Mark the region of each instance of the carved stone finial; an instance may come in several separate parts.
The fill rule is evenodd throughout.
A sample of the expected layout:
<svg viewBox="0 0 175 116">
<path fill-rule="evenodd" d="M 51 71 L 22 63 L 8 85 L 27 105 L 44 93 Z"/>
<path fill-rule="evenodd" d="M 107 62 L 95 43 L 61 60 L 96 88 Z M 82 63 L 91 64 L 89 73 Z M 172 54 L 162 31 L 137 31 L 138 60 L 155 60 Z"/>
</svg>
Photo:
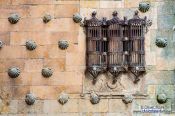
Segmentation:
<svg viewBox="0 0 175 116">
<path fill-rule="evenodd" d="M 151 6 L 149 2 L 147 2 L 143 1 L 145 2 L 140 2 L 139 5 L 139 10 L 144 13 L 148 11 L 150 9 L 150 5 Z"/>
<path fill-rule="evenodd" d="M 92 93 L 91 91 L 90 98 L 90 102 L 93 104 L 98 104 L 100 102 L 100 98 L 96 92 L 95 94 L 94 90 Z"/>
<path fill-rule="evenodd" d="M 43 68 L 42 71 L 42 75 L 47 78 L 52 76 L 53 72 L 51 68 Z"/>
<path fill-rule="evenodd" d="M 43 22 L 45 23 L 49 23 L 47 22 L 51 21 L 52 18 L 51 15 L 47 14 L 43 17 Z"/>
<path fill-rule="evenodd" d="M 76 23 L 80 23 L 82 21 L 82 17 L 79 13 L 75 13 L 73 16 L 73 21 Z"/>
<path fill-rule="evenodd" d="M 4 42 L 0 41 L 0 50 L 3 46 L 3 43 Z"/>
<path fill-rule="evenodd" d="M 92 12 L 92 17 L 96 17 L 97 12 L 95 11 Z"/>
<path fill-rule="evenodd" d="M 37 45 L 36 44 L 33 40 L 27 40 L 26 43 L 26 48 L 31 51 L 35 49 L 36 49 Z"/>
<path fill-rule="evenodd" d="M 93 77 L 93 84 L 95 84 L 97 79 L 97 77 L 102 71 L 102 67 L 97 65 L 93 65 L 93 66 L 88 67 L 88 71 Z"/>
<path fill-rule="evenodd" d="M 59 48 L 63 50 L 67 49 L 69 45 L 68 42 L 69 41 L 64 40 L 60 40 L 58 43 Z"/>
<path fill-rule="evenodd" d="M 16 13 L 12 14 L 11 15 L 8 19 L 8 20 L 11 24 L 15 24 L 20 20 L 20 16 Z"/>
<path fill-rule="evenodd" d="M 17 78 L 20 74 L 20 69 L 17 67 L 12 67 L 8 69 L 8 75 L 12 78 Z"/>
<path fill-rule="evenodd" d="M 157 38 L 155 42 L 158 47 L 162 48 L 166 47 L 168 43 L 167 40 L 168 39 L 162 38 Z"/>
<path fill-rule="evenodd" d="M 122 100 L 125 104 L 132 103 L 133 99 L 133 96 L 131 95 L 124 95 L 124 98 L 123 96 Z"/>
<path fill-rule="evenodd" d="M 35 99 L 36 99 L 34 95 L 31 93 L 30 93 L 26 95 L 25 100 L 26 104 L 29 105 L 33 105 L 35 103 Z"/>
<path fill-rule="evenodd" d="M 118 16 L 118 12 L 116 11 L 115 10 L 112 14 L 114 18 L 115 17 Z"/>
<path fill-rule="evenodd" d="M 158 93 L 157 98 L 158 103 L 163 104 L 167 102 L 167 98 L 166 94 L 159 94 Z"/>
<path fill-rule="evenodd" d="M 64 93 L 60 93 L 62 94 L 60 95 L 58 100 L 60 104 L 64 105 L 64 104 L 68 102 L 69 98 L 68 94 Z"/>
</svg>

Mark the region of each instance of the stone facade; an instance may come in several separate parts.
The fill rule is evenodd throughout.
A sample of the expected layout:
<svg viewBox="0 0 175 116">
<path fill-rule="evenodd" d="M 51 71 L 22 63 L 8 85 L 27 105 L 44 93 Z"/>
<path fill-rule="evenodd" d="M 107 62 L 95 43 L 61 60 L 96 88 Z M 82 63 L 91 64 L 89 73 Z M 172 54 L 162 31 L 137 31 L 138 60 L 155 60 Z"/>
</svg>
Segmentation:
<svg viewBox="0 0 175 116">
<path fill-rule="evenodd" d="M 134 11 L 138 10 L 139 4 L 142 0 L 56 0 L 0 0 L 0 41 L 4 42 L 0 52 L 0 116 L 174 116 L 175 114 L 175 32 L 173 28 L 175 24 L 175 0 L 147 0 L 151 6 L 149 10 L 145 13 L 140 13 L 140 17 L 146 16 L 152 20 L 152 25 L 146 35 L 145 46 L 146 73 L 141 77 L 141 81 L 136 84 L 135 85 L 130 77 L 126 74 L 122 74 L 114 89 L 109 87 L 107 82 L 111 81 L 111 75 L 102 75 L 98 76 L 96 85 L 92 85 L 92 78 L 89 74 L 85 74 L 85 65 L 86 39 L 83 27 L 81 27 L 79 23 L 75 23 L 72 18 L 75 13 L 80 13 L 80 16 L 90 18 L 91 11 L 97 11 L 97 18 L 107 17 L 108 19 L 112 18 L 112 12 L 117 9 L 120 19 L 127 15 L 128 19 L 132 18 Z M 150 107 L 154 106 L 164 108 L 163 112 L 159 113 L 141 113 L 142 108 L 147 106 Z M 11 67 L 18 67 L 20 70 L 20 75 L 16 78 L 10 78 L 8 75 L 8 69 Z M 167 38 L 167 46 L 163 48 L 157 47 L 155 43 L 156 38 Z M 25 98 L 28 93 L 35 95 L 36 99 L 34 105 L 26 105 Z M 90 101 L 90 93 L 94 91 L 97 93 L 100 98 L 99 103 L 93 105 Z M 7 20 L 12 13 L 16 13 L 20 16 L 20 20 L 16 24 L 12 24 Z M 48 78 L 44 78 L 41 73 L 42 69 L 46 67 L 51 68 L 53 72 L 52 76 Z M 59 97 L 62 92 L 69 94 L 69 100 L 63 105 L 58 102 Z M 33 40 L 37 45 L 36 49 L 31 51 L 26 49 L 26 40 Z M 166 103 L 160 105 L 157 101 L 157 94 L 165 94 L 167 99 Z M 58 47 L 58 41 L 65 40 L 69 43 L 69 47 L 63 50 Z M 133 100 L 131 103 L 125 104 L 122 100 L 126 93 L 133 96 Z M 43 18 L 46 15 L 50 15 L 53 19 L 46 23 L 43 22 Z"/>
</svg>

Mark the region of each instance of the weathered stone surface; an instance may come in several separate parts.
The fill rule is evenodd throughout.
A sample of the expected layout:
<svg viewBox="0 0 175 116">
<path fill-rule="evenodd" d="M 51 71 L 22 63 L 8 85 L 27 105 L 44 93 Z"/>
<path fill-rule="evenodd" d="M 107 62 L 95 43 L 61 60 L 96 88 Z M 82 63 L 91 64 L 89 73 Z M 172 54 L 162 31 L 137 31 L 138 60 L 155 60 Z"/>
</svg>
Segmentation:
<svg viewBox="0 0 175 116">
<path fill-rule="evenodd" d="M 101 99 L 99 103 L 95 105 L 92 105 L 91 102 L 90 103 L 88 99 L 79 99 L 79 112 L 108 112 L 108 100 L 106 99 Z"/>
</svg>

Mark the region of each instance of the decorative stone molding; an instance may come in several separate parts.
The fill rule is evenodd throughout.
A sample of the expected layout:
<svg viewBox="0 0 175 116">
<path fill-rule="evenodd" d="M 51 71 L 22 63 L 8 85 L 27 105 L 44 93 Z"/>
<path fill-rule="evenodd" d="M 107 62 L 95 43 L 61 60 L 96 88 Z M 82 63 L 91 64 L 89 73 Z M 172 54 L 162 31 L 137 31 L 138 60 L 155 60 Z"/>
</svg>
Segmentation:
<svg viewBox="0 0 175 116">
<path fill-rule="evenodd" d="M 15 24 L 20 20 L 20 16 L 16 13 L 12 14 L 11 15 L 8 19 L 8 20 L 11 24 Z"/>
<path fill-rule="evenodd" d="M 167 39 L 163 38 L 157 38 L 155 42 L 158 47 L 163 48 L 167 46 Z"/>
<path fill-rule="evenodd" d="M 51 68 L 43 68 L 42 71 L 42 75 L 47 78 L 52 76 L 53 72 Z"/>
<path fill-rule="evenodd" d="M 43 22 L 46 23 L 47 23 L 52 20 L 52 19 L 51 15 L 47 14 L 43 17 Z"/>
<path fill-rule="evenodd" d="M 34 95 L 31 93 L 30 93 L 26 95 L 25 100 L 26 104 L 31 105 L 33 105 L 34 104 L 36 99 Z"/>
<path fill-rule="evenodd" d="M 157 98 L 158 103 L 163 104 L 167 102 L 167 98 L 166 94 L 159 94 L 158 93 Z"/>
<path fill-rule="evenodd" d="M 68 94 L 64 93 L 61 93 L 58 99 L 58 102 L 63 105 L 68 102 L 69 98 Z"/>
<path fill-rule="evenodd" d="M 94 92 L 91 92 L 90 97 L 90 102 L 93 104 L 98 104 L 100 101 L 100 97 L 98 96 L 99 95 Z"/>
<path fill-rule="evenodd" d="M 8 69 L 8 74 L 11 78 L 15 78 L 19 76 L 20 74 L 20 69 L 17 67 L 12 67 Z"/>
<path fill-rule="evenodd" d="M 60 40 L 58 43 L 59 48 L 63 50 L 67 49 L 69 45 L 68 42 L 69 41 L 64 40 Z"/>
<path fill-rule="evenodd" d="M 27 40 L 26 43 L 26 48 L 31 51 L 35 49 L 36 49 L 37 45 L 36 44 L 33 40 Z"/>
<path fill-rule="evenodd" d="M 140 2 L 139 5 L 139 10 L 144 13 L 148 11 L 150 9 L 150 5 L 151 6 L 149 2 L 147 2 L 143 1 L 145 2 Z"/>
<path fill-rule="evenodd" d="M 124 95 L 124 98 L 123 96 L 122 100 L 125 104 L 132 103 L 133 99 L 133 96 L 131 95 Z"/>
<path fill-rule="evenodd" d="M 75 13 L 73 16 L 73 21 L 76 23 L 80 23 L 82 21 L 82 17 L 79 13 Z"/>
<path fill-rule="evenodd" d="M 0 41 L 0 50 L 3 46 L 3 43 L 4 42 Z"/>
</svg>

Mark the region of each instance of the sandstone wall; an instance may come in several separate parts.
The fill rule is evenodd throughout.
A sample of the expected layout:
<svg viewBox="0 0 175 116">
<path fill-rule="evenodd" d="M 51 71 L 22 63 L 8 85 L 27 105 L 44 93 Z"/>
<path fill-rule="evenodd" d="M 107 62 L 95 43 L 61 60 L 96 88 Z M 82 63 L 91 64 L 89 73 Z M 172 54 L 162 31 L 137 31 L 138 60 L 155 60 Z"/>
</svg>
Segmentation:
<svg viewBox="0 0 175 116">
<path fill-rule="evenodd" d="M 132 18 L 134 11 L 138 9 L 139 3 L 144 0 L 57 0 L 0 0 L 0 39 L 4 44 L 0 51 L 0 115 L 5 116 L 88 116 L 164 116 L 175 115 L 175 46 L 175 33 L 173 30 L 173 25 L 175 25 L 175 0 L 146 0 L 150 1 L 151 7 L 149 11 L 145 13 L 140 13 L 140 17 L 146 16 L 154 22 L 146 35 L 145 47 L 146 49 L 146 73 L 138 84 L 134 84 L 127 74 L 123 74 L 120 79 L 116 89 L 113 90 L 106 86 L 106 82 L 110 81 L 111 76 L 105 75 L 99 75 L 96 85 L 92 85 L 92 77 L 85 75 L 85 47 L 86 43 L 84 29 L 78 24 L 73 22 L 72 18 L 73 14 L 78 12 L 84 17 L 90 18 L 91 11 L 97 11 L 97 18 L 107 17 L 108 19 L 112 18 L 112 12 L 117 9 L 120 19 L 127 15 L 128 19 Z M 160 113 L 141 113 L 141 106 L 151 106 L 164 107 L 164 112 Z M 21 72 L 20 76 L 14 79 L 8 76 L 8 69 L 13 66 L 19 67 Z M 91 104 L 89 94 L 93 89 L 99 94 L 101 99 L 99 103 L 94 105 Z M 11 13 L 18 13 L 22 19 L 16 24 L 10 24 L 8 18 Z M 33 93 L 36 97 L 36 102 L 30 106 L 25 103 L 25 97 L 27 93 Z M 45 78 L 40 74 L 43 67 L 49 67 L 53 69 L 53 75 L 49 78 Z M 63 92 L 68 93 L 70 100 L 64 105 L 59 104 L 58 99 L 59 95 Z M 155 45 L 155 41 L 158 37 L 167 39 L 168 45 L 164 48 L 160 48 Z M 26 50 L 25 43 L 28 40 L 34 40 L 38 47 L 33 51 Z M 122 102 L 122 97 L 126 94 L 133 94 L 134 98 L 133 102 L 127 105 Z M 168 101 L 164 104 L 158 104 L 156 99 L 157 95 L 163 93 L 167 95 Z M 62 50 L 58 48 L 58 40 L 66 40 L 70 43 L 68 49 Z M 52 16 L 52 20 L 46 24 L 44 24 L 42 19 L 45 14 L 49 14 Z"/>
</svg>

